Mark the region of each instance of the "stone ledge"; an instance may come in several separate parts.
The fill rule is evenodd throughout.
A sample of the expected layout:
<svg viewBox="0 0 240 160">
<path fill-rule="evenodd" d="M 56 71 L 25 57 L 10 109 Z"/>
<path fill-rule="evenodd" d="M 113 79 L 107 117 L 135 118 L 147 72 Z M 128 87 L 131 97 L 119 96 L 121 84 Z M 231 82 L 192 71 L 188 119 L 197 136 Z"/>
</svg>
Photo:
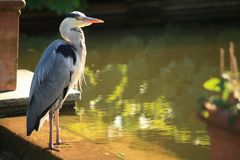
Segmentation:
<svg viewBox="0 0 240 160">
<path fill-rule="evenodd" d="M 30 137 L 26 136 L 25 131 L 26 125 L 25 127 L 26 120 L 25 122 L 25 117 L 15 117 L 13 118 L 4 118 L 0 119 L 0 150 L 8 150 L 17 155 L 14 155 L 22 159 L 33 159 L 37 160 L 48 159 L 56 159 L 79 160 L 114 160 L 118 158 L 115 155 L 99 144 L 97 144 L 84 138 L 77 136 L 74 134 L 63 128 L 61 131 L 61 137 L 63 144 L 59 146 L 59 151 L 50 151 L 46 149 L 48 145 L 48 123 L 45 123 L 43 127 L 39 132 L 33 132 Z"/>
<path fill-rule="evenodd" d="M 33 72 L 26 70 L 18 70 L 17 73 L 17 87 L 15 91 L 4 92 L 0 93 L 0 117 L 3 117 L 17 115 L 21 115 L 25 113 L 26 113 L 26 111 L 28 104 L 29 95 L 30 87 L 33 75 Z M 72 89 L 69 93 L 67 98 L 64 104 L 65 105 L 69 104 L 73 105 L 75 102 L 75 101 L 79 100 L 80 94 L 80 92 Z"/>
</svg>

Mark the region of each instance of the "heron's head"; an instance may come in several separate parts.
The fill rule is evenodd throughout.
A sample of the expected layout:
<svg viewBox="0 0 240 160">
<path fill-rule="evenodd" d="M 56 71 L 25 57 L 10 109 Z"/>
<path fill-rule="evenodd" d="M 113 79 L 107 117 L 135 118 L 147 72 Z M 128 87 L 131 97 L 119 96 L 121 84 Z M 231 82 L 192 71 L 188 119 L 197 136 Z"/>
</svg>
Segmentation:
<svg viewBox="0 0 240 160">
<path fill-rule="evenodd" d="M 64 19 L 61 23 L 59 29 L 62 36 L 64 37 L 68 36 L 66 34 L 70 32 L 68 31 L 80 30 L 80 28 L 91 25 L 91 24 L 96 23 L 104 23 L 104 21 L 100 19 L 89 17 L 82 13 L 78 11 L 75 11 L 68 13 Z"/>
<path fill-rule="evenodd" d="M 73 11 L 66 15 L 66 16 L 62 23 L 66 23 L 71 26 L 74 27 L 83 27 L 91 25 L 93 23 L 102 23 L 105 21 L 95 18 L 89 17 L 82 13 L 78 11 Z"/>
</svg>

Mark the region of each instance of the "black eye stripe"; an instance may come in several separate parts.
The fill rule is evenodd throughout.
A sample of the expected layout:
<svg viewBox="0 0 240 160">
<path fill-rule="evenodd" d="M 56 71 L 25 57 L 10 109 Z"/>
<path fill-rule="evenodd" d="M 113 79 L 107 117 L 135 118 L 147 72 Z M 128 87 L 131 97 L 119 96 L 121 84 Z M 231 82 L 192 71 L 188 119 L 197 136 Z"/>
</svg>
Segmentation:
<svg viewBox="0 0 240 160">
<path fill-rule="evenodd" d="M 80 17 L 79 14 L 73 13 L 69 13 L 64 17 L 68 18 L 66 17 L 70 18 L 74 18 L 78 19 Z"/>
</svg>

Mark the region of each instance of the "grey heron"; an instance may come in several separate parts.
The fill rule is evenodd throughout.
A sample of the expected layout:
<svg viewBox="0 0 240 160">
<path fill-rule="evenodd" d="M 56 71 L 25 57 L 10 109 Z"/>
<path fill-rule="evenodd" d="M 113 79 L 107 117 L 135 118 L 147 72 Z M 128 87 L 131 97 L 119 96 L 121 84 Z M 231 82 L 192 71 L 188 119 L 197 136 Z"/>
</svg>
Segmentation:
<svg viewBox="0 0 240 160">
<path fill-rule="evenodd" d="M 29 96 L 29 104 L 26 115 L 27 136 L 30 136 L 33 130 L 38 131 L 42 126 L 47 119 L 49 119 L 49 148 L 54 150 L 53 141 L 53 120 L 55 117 L 56 125 L 56 144 L 61 144 L 59 129 L 59 109 L 62 107 L 63 103 L 67 96 L 69 89 L 74 87 L 74 85 L 78 79 L 81 83 L 83 81 L 85 61 L 86 59 L 86 50 L 84 33 L 81 28 L 87 26 L 91 25 L 93 23 L 104 23 L 100 19 L 89 17 L 82 13 L 77 11 L 75 11 L 66 15 L 64 19 L 61 23 L 59 29 L 61 36 L 63 40 L 59 39 L 52 42 L 45 50 L 40 60 L 36 67 L 34 75 L 32 81 Z"/>
</svg>

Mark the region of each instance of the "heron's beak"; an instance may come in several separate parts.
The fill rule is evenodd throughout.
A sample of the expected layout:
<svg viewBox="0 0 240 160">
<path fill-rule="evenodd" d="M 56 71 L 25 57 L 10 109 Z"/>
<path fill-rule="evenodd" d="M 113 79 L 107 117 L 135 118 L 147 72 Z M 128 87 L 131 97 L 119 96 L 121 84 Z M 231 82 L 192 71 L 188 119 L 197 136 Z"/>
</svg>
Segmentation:
<svg viewBox="0 0 240 160">
<path fill-rule="evenodd" d="M 85 16 L 83 20 L 86 22 L 93 23 L 104 23 L 104 21 L 100 19 L 89 17 L 86 16 L 86 18 Z"/>
</svg>

